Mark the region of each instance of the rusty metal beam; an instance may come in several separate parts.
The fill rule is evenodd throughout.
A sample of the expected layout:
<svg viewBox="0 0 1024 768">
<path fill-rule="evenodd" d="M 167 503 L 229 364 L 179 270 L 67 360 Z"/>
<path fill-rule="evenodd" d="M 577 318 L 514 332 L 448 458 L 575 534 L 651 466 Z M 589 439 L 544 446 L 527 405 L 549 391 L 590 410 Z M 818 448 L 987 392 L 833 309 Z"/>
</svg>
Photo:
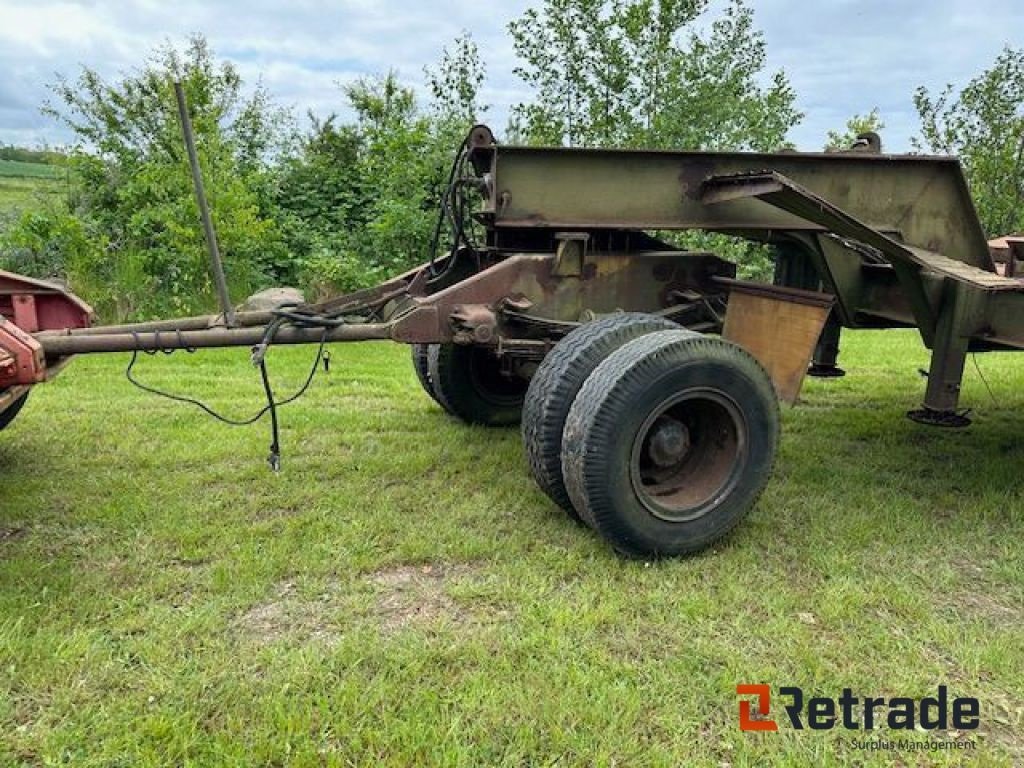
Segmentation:
<svg viewBox="0 0 1024 768">
<path fill-rule="evenodd" d="M 244 328 L 217 328 L 204 330 L 131 333 L 82 336 L 41 335 L 36 338 L 48 359 L 60 358 L 72 355 L 132 351 L 147 351 L 192 348 L 206 348 L 252 346 L 260 343 L 265 333 L 264 327 Z M 379 340 L 391 338 L 391 324 L 357 324 L 345 325 L 326 331 L 313 328 L 283 327 L 274 335 L 273 344 L 305 344 L 316 343 L 323 339 L 329 342 Z"/>
<path fill-rule="evenodd" d="M 149 321 L 136 323 L 98 326 L 87 328 L 46 331 L 36 334 L 40 339 L 58 336 L 71 336 L 75 337 L 160 332 L 192 331 L 223 327 L 223 319 L 221 315 L 201 315 L 165 320 Z M 236 312 L 236 327 L 264 326 L 274 319 L 274 314 L 268 311 Z"/>
</svg>

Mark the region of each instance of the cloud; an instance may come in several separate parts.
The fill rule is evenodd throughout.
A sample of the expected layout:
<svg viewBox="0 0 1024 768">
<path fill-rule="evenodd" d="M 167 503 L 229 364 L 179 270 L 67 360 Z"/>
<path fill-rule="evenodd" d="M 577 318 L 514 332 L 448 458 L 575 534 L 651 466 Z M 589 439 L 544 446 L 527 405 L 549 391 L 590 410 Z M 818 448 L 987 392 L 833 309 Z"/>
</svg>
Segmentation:
<svg viewBox="0 0 1024 768">
<path fill-rule="evenodd" d="M 882 137 L 888 150 L 908 151 L 911 137 L 917 133 L 918 121 L 911 97 L 920 84 L 934 91 L 950 82 L 962 85 L 992 63 L 1004 45 L 1020 43 L 1010 36 L 1024 27 L 1024 5 L 1017 0 L 935 0 L 928 2 L 881 0 L 838 1 L 809 3 L 802 0 L 763 0 L 756 4 L 758 25 L 764 30 L 771 66 L 785 69 L 798 95 L 798 104 L 808 117 L 791 135 L 802 149 L 820 148 L 829 129 L 841 129 L 848 117 L 878 107 L 886 126 Z"/>
<path fill-rule="evenodd" d="M 346 109 L 338 84 L 362 75 L 396 70 L 404 81 L 423 89 L 423 67 L 437 61 L 441 52 L 463 29 L 471 32 L 488 67 L 489 78 L 481 97 L 493 106 L 487 117 L 501 134 L 510 106 L 528 96 L 513 72 L 515 59 L 506 25 L 530 4 L 528 0 L 489 4 L 466 0 L 428 3 L 405 0 L 250 0 L 244 3 L 213 0 L 33 0 L 0 0 L 0 141 L 61 143 L 70 139 L 65 130 L 37 112 L 58 72 L 73 77 L 83 63 L 110 78 L 139 65 L 153 48 L 167 41 L 179 42 L 197 31 L 205 34 L 218 54 L 234 61 L 249 84 L 260 78 L 281 104 L 322 114 Z M 918 84 L 938 88 L 948 82 L 963 83 L 990 64 L 1015 31 L 1024 28 L 1024 5 L 1017 0 L 938 0 L 928 3 L 906 0 L 756 0 L 756 22 L 766 35 L 770 68 L 784 68 L 798 93 L 798 104 L 808 117 L 791 135 L 801 149 L 819 149 L 828 130 L 841 128 L 849 116 L 879 107 L 887 126 L 883 137 L 889 150 L 906 150 L 918 124 L 910 97 Z"/>
</svg>

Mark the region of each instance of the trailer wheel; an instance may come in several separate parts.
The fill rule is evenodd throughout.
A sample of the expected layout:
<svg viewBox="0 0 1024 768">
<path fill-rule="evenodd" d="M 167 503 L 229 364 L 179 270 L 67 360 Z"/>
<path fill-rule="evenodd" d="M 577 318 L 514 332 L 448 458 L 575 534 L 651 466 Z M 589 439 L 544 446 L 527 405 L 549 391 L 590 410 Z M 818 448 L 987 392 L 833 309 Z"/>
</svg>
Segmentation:
<svg viewBox="0 0 1024 768">
<path fill-rule="evenodd" d="M 726 341 L 682 331 L 660 331 L 634 340 L 610 355 L 587 380 L 570 410 L 563 437 L 562 459 L 565 484 L 577 511 L 620 552 L 634 557 L 669 556 L 699 552 L 726 534 L 744 518 L 768 482 L 779 438 L 779 408 L 771 380 L 759 363 L 746 351 Z"/>
<path fill-rule="evenodd" d="M 5 410 L 0 415 L 0 432 L 12 423 L 24 406 L 28 398 L 29 392 L 26 391 Z"/>
<path fill-rule="evenodd" d="M 413 366 L 415 372 L 418 380 L 423 389 L 430 398 L 441 405 L 430 378 L 429 367 L 429 360 L 430 348 L 438 345 L 426 344 L 411 344 L 411 354 Z"/>
<path fill-rule="evenodd" d="M 679 328 L 675 323 L 652 315 L 637 313 L 623 313 L 602 318 L 576 328 L 560 341 L 541 363 L 529 386 L 523 408 L 522 438 L 531 473 L 541 490 L 574 519 L 581 520 L 573 505 L 563 480 L 561 455 L 563 430 L 572 404 L 587 378 L 607 356 L 626 343 L 654 331 Z"/>
<path fill-rule="evenodd" d="M 528 383 L 525 379 L 503 373 L 498 359 L 485 348 L 465 345 L 440 344 L 431 346 L 428 355 L 429 378 L 438 401 L 447 412 L 468 423 L 495 426 L 504 426 L 518 424 Z"/>
</svg>

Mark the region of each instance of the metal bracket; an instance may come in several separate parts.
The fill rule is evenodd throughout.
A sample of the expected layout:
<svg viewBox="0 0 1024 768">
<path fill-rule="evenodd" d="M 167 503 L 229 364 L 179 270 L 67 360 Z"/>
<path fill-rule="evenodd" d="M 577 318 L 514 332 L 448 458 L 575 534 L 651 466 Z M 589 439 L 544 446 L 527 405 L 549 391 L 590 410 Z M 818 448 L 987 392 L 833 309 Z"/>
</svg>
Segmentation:
<svg viewBox="0 0 1024 768">
<path fill-rule="evenodd" d="M 573 232 L 557 232 L 554 237 L 558 242 L 555 261 L 552 271 L 552 276 L 565 277 L 582 277 L 584 260 L 590 237 L 589 233 Z"/>
<path fill-rule="evenodd" d="M 46 381 L 46 363 L 42 346 L 36 339 L 0 315 L 0 354 L 0 388 L 21 384 L 28 385 Z"/>
</svg>

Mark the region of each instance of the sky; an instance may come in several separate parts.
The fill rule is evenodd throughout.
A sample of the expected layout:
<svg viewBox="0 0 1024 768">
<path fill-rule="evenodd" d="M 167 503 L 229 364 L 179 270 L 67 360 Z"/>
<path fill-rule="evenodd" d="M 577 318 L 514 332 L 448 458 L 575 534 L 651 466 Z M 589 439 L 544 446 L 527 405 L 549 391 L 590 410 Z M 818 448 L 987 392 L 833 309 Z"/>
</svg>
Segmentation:
<svg viewBox="0 0 1024 768">
<path fill-rule="evenodd" d="M 153 48 L 167 41 L 180 44 L 189 34 L 204 33 L 217 54 L 234 62 L 248 84 L 260 79 L 281 105 L 294 107 L 297 113 L 346 114 L 340 85 L 355 78 L 395 69 L 403 80 L 423 92 L 423 66 L 436 63 L 444 49 L 464 30 L 471 32 L 489 71 L 481 99 L 492 107 L 484 117 L 501 137 L 510 107 L 530 96 L 513 72 L 516 60 L 506 26 L 532 3 L 528 0 L 483 3 L 478 0 L 245 0 L 0 0 L 0 142 L 27 145 L 68 143 L 69 134 L 39 110 L 58 74 L 73 77 L 83 64 L 112 78 L 139 65 Z M 990 65 L 1005 45 L 1024 45 L 1024 0 L 748 0 L 767 43 L 769 70 L 784 69 L 797 93 L 797 106 L 806 116 L 789 136 L 800 150 L 820 150 L 830 129 L 842 129 L 848 117 L 878 108 L 885 123 L 882 137 L 886 151 L 907 151 L 919 127 L 911 96 L 920 84 L 935 92 L 949 82 L 961 86 Z"/>
</svg>

